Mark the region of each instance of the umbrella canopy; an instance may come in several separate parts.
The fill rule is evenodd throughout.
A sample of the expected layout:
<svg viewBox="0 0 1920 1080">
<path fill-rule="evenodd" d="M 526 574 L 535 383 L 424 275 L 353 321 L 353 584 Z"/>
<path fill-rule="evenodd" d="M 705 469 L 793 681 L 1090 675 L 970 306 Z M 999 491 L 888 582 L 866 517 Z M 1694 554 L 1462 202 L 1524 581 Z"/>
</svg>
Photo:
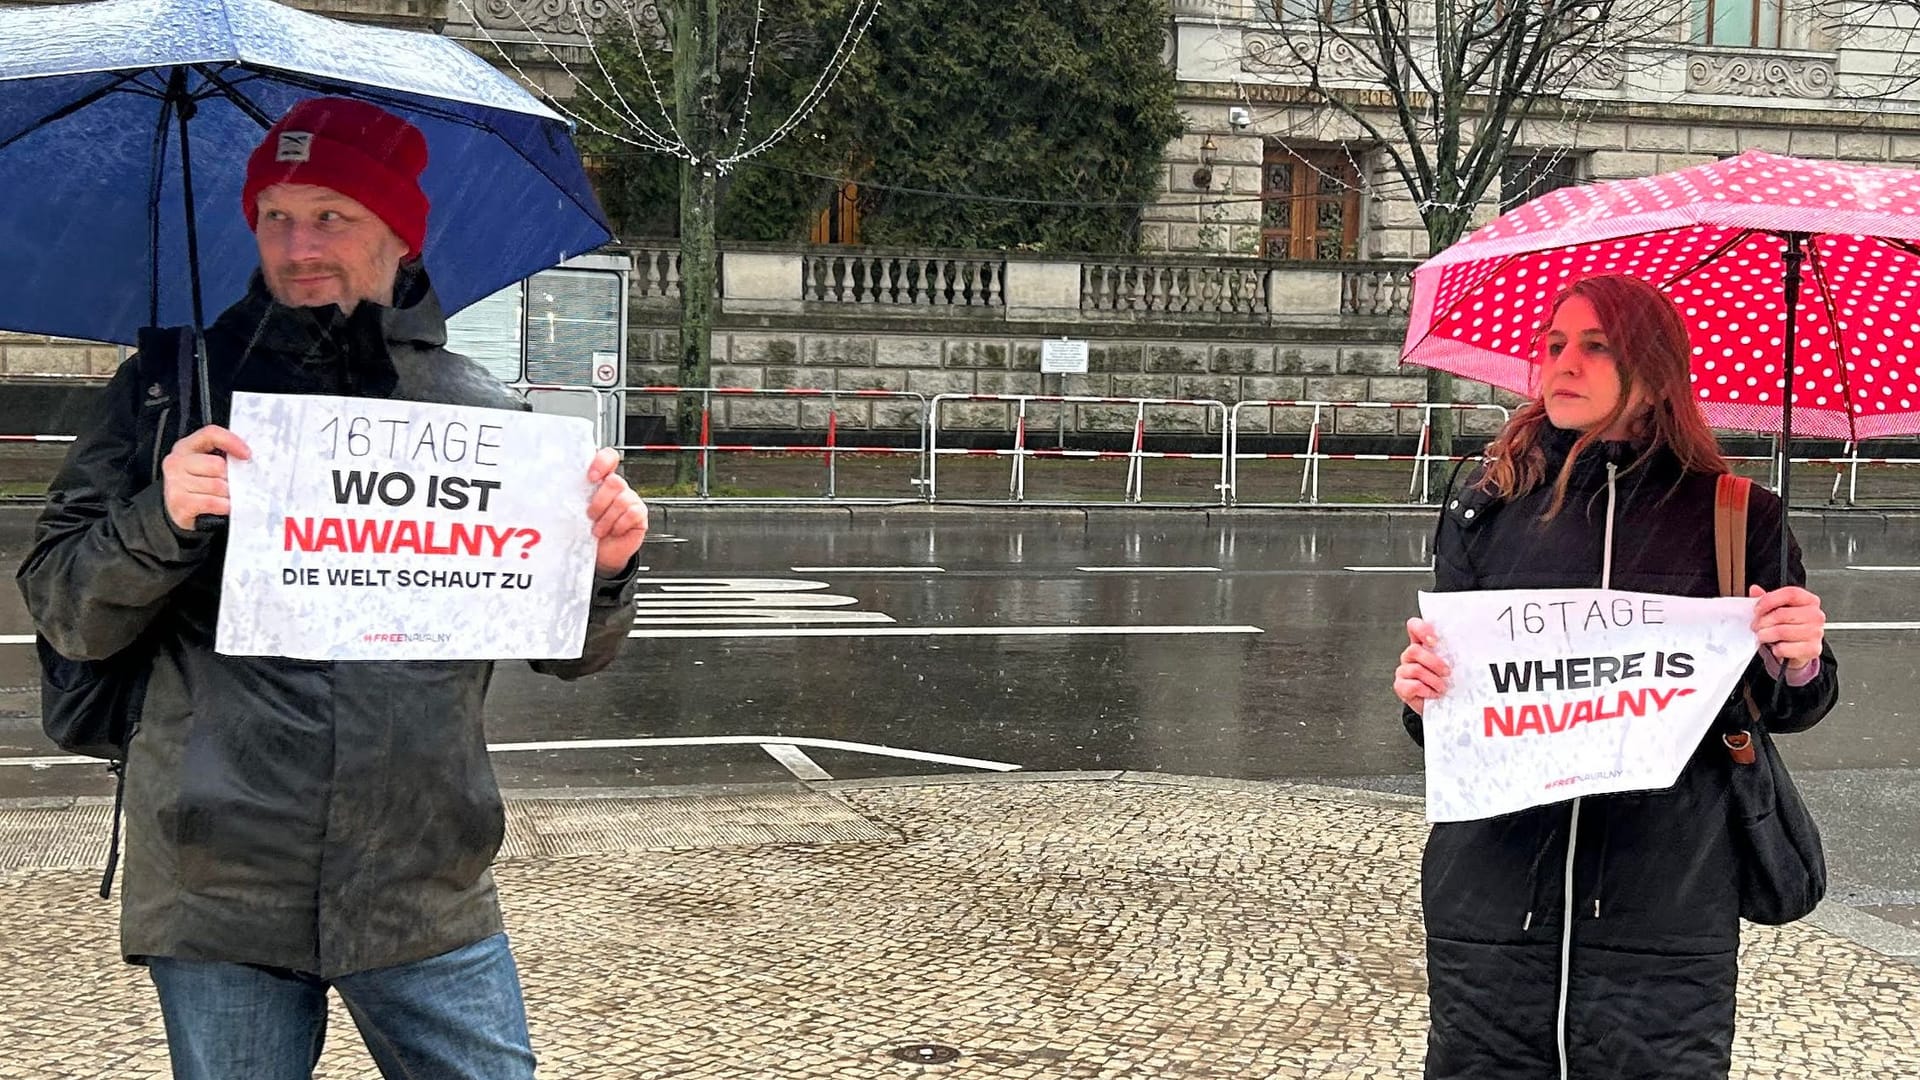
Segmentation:
<svg viewBox="0 0 1920 1080">
<path fill-rule="evenodd" d="M 1693 390 L 1709 422 L 1721 428 L 1852 440 L 1920 431 L 1920 328 L 1908 314 L 1920 285 L 1920 172 L 1798 160 L 1755 151 L 1731 159 L 1652 177 L 1559 190 L 1514 209 L 1427 262 L 1417 271 L 1405 359 L 1524 393 L 1532 393 L 1537 376 L 1535 339 L 1559 290 L 1579 278 L 1605 273 L 1626 273 L 1657 285 L 1675 302 L 1691 331 Z M 1790 414 L 1783 406 L 1785 365 L 1795 366 Z"/>
<path fill-rule="evenodd" d="M 258 255 L 239 203 L 246 158 L 269 125 L 300 99 L 325 95 L 359 98 L 403 116 L 425 134 L 430 156 L 421 184 L 432 204 L 423 258 L 448 312 L 611 239 L 565 123 L 512 80 L 449 38 L 346 24 L 263 0 L 105 0 L 97 3 L 0 11 L 0 192 L 0 328 L 130 343 L 141 326 L 199 323 L 241 296 Z"/>
</svg>

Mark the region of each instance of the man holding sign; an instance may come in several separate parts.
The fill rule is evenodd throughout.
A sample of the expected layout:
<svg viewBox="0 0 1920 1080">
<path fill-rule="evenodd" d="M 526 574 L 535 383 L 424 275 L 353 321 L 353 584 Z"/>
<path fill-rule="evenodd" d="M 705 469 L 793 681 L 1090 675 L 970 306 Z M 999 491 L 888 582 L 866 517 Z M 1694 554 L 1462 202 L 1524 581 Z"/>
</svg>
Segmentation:
<svg viewBox="0 0 1920 1080">
<path fill-rule="evenodd" d="M 1393 678 L 1409 733 L 1427 746 L 1431 831 L 1421 870 L 1431 1009 L 1426 1075 L 1430 1080 L 1613 1077 L 1707 1080 L 1728 1075 L 1733 1031 L 1742 866 L 1730 808 L 1730 751 L 1711 729 L 1724 711 L 1746 725 L 1749 692 L 1770 732 L 1801 732 L 1825 716 L 1837 697 L 1836 663 L 1823 638 L 1824 616 L 1797 554 L 1780 566 L 1781 502 L 1756 489 L 1744 549 L 1751 589 L 1747 599 L 1718 599 L 1714 490 L 1728 468 L 1689 388 L 1687 327 L 1659 291 L 1630 277 L 1604 276 L 1577 282 L 1560 297 L 1540 338 L 1539 396 L 1517 411 L 1443 515 L 1435 546 L 1436 591 L 1424 595 Z"/>
<path fill-rule="evenodd" d="M 429 206 L 418 184 L 427 144 L 406 121 L 362 102 L 322 98 L 299 103 L 268 134 L 249 162 L 242 207 L 258 238 L 260 268 L 249 294 L 208 328 L 213 420 L 165 449 L 155 483 L 144 472 L 171 439 L 172 388 L 124 365 L 54 483 L 19 580 L 38 628 L 59 652 L 73 659 L 150 655 L 146 694 L 125 770 L 126 859 L 122 952 L 150 969 L 165 1020 L 175 1077 L 185 1080 L 280 1080 L 310 1075 L 324 1037 L 329 989 L 342 994 L 384 1076 L 504 1080 L 534 1075 L 524 1011 L 489 869 L 505 819 L 481 724 L 486 691 L 501 637 L 537 641 L 535 670 L 571 679 L 607 666 L 627 636 L 646 509 L 617 472 L 618 454 L 580 443 L 556 452 L 517 399 L 473 362 L 445 350 L 445 321 L 420 262 Z M 411 607 L 444 602 L 493 636 Z M 498 597 L 532 597 L 512 618 L 509 623 Z M 571 505 L 564 522 L 541 516 L 541 505 Z"/>
</svg>

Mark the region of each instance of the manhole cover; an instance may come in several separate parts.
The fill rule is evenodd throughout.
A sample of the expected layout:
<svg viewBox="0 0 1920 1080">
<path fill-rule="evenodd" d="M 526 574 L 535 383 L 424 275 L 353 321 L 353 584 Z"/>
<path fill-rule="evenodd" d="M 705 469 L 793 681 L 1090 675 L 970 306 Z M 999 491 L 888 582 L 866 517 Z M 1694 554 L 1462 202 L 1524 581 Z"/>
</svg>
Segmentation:
<svg viewBox="0 0 1920 1080">
<path fill-rule="evenodd" d="M 910 1044 L 897 1047 L 891 1050 L 891 1055 L 899 1060 L 921 1064 L 944 1064 L 953 1062 L 960 1056 L 960 1052 L 954 1048 L 937 1044 Z"/>
</svg>

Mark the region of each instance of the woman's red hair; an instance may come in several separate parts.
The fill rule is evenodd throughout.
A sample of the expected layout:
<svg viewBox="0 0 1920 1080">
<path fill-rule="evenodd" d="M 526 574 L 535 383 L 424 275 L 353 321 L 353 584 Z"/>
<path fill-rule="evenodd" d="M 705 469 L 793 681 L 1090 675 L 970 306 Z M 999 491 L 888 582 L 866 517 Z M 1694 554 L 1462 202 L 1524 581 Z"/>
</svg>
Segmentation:
<svg viewBox="0 0 1920 1080">
<path fill-rule="evenodd" d="M 1714 434 L 1695 401 L 1690 379 L 1691 347 L 1686 326 L 1672 302 L 1648 282 L 1624 275 L 1601 275 L 1577 281 L 1556 297 L 1547 319 L 1548 327 L 1564 302 L 1576 296 L 1590 302 L 1613 355 L 1619 376 L 1621 395 L 1613 410 L 1575 443 L 1555 481 L 1555 496 L 1543 518 L 1550 520 L 1563 509 L 1573 468 L 1580 454 L 1627 418 L 1631 438 L 1645 447 L 1634 468 L 1650 459 L 1652 450 L 1668 447 L 1688 472 L 1713 475 L 1730 471 Z M 1507 499 L 1517 498 L 1546 483 L 1547 464 L 1542 435 L 1550 425 L 1543 398 L 1537 394 L 1514 414 L 1487 450 L 1487 463 L 1479 487 Z M 1536 338 L 1544 346 L 1545 326 Z"/>
</svg>

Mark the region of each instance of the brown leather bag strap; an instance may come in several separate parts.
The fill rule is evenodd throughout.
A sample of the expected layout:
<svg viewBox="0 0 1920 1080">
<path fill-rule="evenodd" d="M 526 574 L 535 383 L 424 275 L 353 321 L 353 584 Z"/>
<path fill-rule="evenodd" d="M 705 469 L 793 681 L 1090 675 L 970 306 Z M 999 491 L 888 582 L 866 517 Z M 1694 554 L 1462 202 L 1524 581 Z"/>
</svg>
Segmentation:
<svg viewBox="0 0 1920 1080">
<path fill-rule="evenodd" d="M 1746 553 L 1747 521 L 1752 481 L 1729 473 L 1719 476 L 1716 492 L 1714 522 L 1716 557 L 1720 595 L 1730 597 L 1744 596 L 1746 591 Z M 1749 739 L 1737 747 L 1729 736 L 1728 746 L 1736 763 L 1751 764 L 1754 759 Z M 1761 712 L 1750 688 L 1742 686 L 1742 694 L 1750 716 L 1757 722 Z"/>
<path fill-rule="evenodd" d="M 1751 480 L 1728 473 L 1720 476 L 1717 483 L 1714 521 L 1716 554 L 1720 595 L 1732 597 L 1744 595 L 1747 588 L 1746 571 L 1747 521 L 1751 487 Z"/>
</svg>

